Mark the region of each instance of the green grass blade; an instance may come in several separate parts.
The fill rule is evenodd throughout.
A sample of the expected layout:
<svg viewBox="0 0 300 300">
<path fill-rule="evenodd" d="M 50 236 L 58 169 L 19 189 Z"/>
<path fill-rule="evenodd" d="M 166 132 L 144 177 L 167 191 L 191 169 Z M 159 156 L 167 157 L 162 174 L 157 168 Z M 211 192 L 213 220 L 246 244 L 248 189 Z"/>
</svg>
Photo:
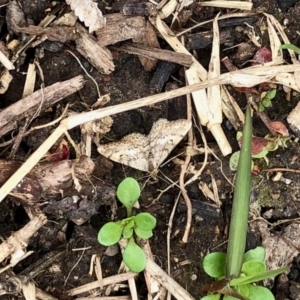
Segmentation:
<svg viewBox="0 0 300 300">
<path fill-rule="evenodd" d="M 252 132 L 252 123 L 250 107 L 247 107 L 245 124 L 243 131 L 242 144 L 238 166 L 234 194 L 232 213 L 230 225 L 228 248 L 227 252 L 226 271 L 226 278 L 239 277 L 243 261 L 246 241 L 248 221 L 249 205 L 251 182 L 251 154 Z"/>
<path fill-rule="evenodd" d="M 298 54 L 299 56 L 300 52 L 300 49 L 294 45 L 292 44 L 284 44 L 279 47 L 282 49 L 287 49 L 292 50 Z"/>
</svg>

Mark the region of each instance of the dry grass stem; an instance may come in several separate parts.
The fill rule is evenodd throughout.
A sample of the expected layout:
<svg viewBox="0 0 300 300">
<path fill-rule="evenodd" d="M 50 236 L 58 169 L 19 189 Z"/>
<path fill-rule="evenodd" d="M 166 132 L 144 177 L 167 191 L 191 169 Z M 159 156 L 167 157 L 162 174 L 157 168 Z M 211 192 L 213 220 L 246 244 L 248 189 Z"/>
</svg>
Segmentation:
<svg viewBox="0 0 300 300">
<path fill-rule="evenodd" d="M 207 89 L 207 103 L 209 108 L 208 119 L 209 121 L 206 125 L 213 135 L 223 155 L 225 156 L 232 153 L 232 149 L 222 129 L 221 124 L 223 120 L 222 116 L 222 112 L 221 85 L 215 85 Z M 208 79 L 216 78 L 216 77 L 220 76 L 220 40 L 218 22 L 218 15 L 213 22 L 213 39 L 211 59 L 208 72 Z"/>
<path fill-rule="evenodd" d="M 267 64 L 261 67 L 261 65 L 223 74 L 218 77 L 188 86 L 173 90 L 163 93 L 146 97 L 125 103 L 100 109 L 64 119 L 61 123 L 47 139 L 9 179 L 0 189 L 0 200 L 1 202 L 21 180 L 25 175 L 29 173 L 32 169 L 47 152 L 58 139 L 63 135 L 65 131 L 73 128 L 86 122 L 95 120 L 118 113 L 134 109 L 153 104 L 200 90 L 214 85 L 225 84 L 231 84 L 239 87 L 248 87 L 256 85 L 263 82 L 269 81 L 273 78 L 277 79 L 278 74 L 285 72 L 293 72 L 300 71 L 300 65 L 267 66 L 271 64 Z M 300 87 L 295 90 L 300 91 Z"/>
<path fill-rule="evenodd" d="M 103 286 L 105 286 L 119 283 L 125 281 L 126 281 L 131 278 L 134 278 L 137 274 L 133 272 L 126 272 L 128 273 L 117 274 L 119 275 L 112 276 L 105 278 L 103 278 Z M 89 283 L 76 288 L 72 289 L 68 291 L 67 292 L 69 296 L 74 296 L 80 294 L 99 288 L 99 283 L 98 281 L 94 281 L 94 282 Z"/>
<path fill-rule="evenodd" d="M 252 8 L 253 4 L 252 2 L 242 1 L 220 1 L 215 0 L 211 1 L 207 1 L 199 2 L 199 5 L 202 6 L 207 6 L 224 8 L 228 8 L 244 10 L 249 10 L 249 12 Z"/>
<path fill-rule="evenodd" d="M 219 20 L 222 20 L 232 18 L 245 17 L 250 16 L 255 14 L 253 13 L 235 13 L 231 14 L 227 14 L 219 17 Z M 204 21 L 193 26 L 189 28 L 182 31 L 176 35 L 178 37 L 188 32 L 189 32 L 194 29 L 202 26 L 211 22 L 213 22 L 213 18 L 212 20 Z"/>
<path fill-rule="evenodd" d="M 176 0 L 170 0 L 160 9 L 159 13 L 159 17 L 162 19 L 164 19 L 171 15 L 176 9 L 178 5 L 178 1 Z"/>
<path fill-rule="evenodd" d="M 36 288 L 36 298 L 38 299 L 45 300 L 43 299 L 52 300 L 58 300 L 58 298 L 54 297 L 47 293 L 43 291 L 38 288 Z"/>
<path fill-rule="evenodd" d="M 194 298 L 183 288 L 173 279 L 164 271 L 156 264 L 150 259 L 148 257 L 145 270 L 148 272 L 162 285 L 177 299 L 194 300 Z"/>
<path fill-rule="evenodd" d="M 184 180 L 185 175 L 191 159 L 191 154 L 190 156 L 187 152 L 184 163 L 181 167 L 181 172 L 179 178 L 179 184 L 181 193 L 185 201 L 186 206 L 187 210 L 187 218 L 186 222 L 185 231 L 182 239 L 183 243 L 187 243 L 190 230 L 192 222 L 192 204 L 190 199 L 185 189 Z M 189 93 L 187 96 L 187 118 L 192 121 L 192 108 L 191 97 Z M 188 133 L 188 145 L 192 145 L 193 143 L 193 129 L 191 128 Z M 173 206 L 175 207 L 177 206 L 178 200 L 176 201 L 177 203 Z M 174 212 L 175 214 L 175 208 L 173 208 Z"/>
<path fill-rule="evenodd" d="M 180 199 L 181 193 L 180 191 L 173 206 L 169 219 L 168 223 L 167 238 L 167 271 L 170 276 L 171 276 L 171 254 L 170 256 L 171 250 L 171 237 L 173 225 L 173 221 L 178 203 Z M 169 299 L 171 294 L 168 290 L 168 297 Z"/>
<path fill-rule="evenodd" d="M 1 50 L 0 53 L 0 61 L 2 64 L 7 70 L 11 70 L 15 69 L 14 65 L 13 64 Z"/>
<path fill-rule="evenodd" d="M 35 64 L 29 64 L 28 67 L 25 84 L 24 86 L 22 98 L 28 96 L 34 92 L 34 88 L 36 79 L 36 75 Z"/>
<path fill-rule="evenodd" d="M 237 131 L 241 129 L 242 124 L 244 124 L 245 117 L 241 109 L 232 96 L 225 85 L 224 84 L 221 88 L 222 100 L 222 110 L 227 119 L 229 120 L 232 125 Z"/>
<path fill-rule="evenodd" d="M 103 277 L 101 264 L 100 260 L 100 256 L 98 255 L 97 254 L 95 261 L 95 271 L 97 279 L 98 280 L 100 289 L 103 289 Z"/>
<path fill-rule="evenodd" d="M 204 144 L 204 148 L 205 150 L 204 155 L 204 159 L 203 163 L 201 167 L 185 184 L 185 186 L 186 186 L 198 179 L 201 175 L 203 171 L 206 166 L 208 157 L 208 147 L 207 143 L 206 138 L 202 129 L 202 127 L 203 126 L 199 125 L 198 129 L 201 137 Z"/>
<path fill-rule="evenodd" d="M 148 295 L 149 298 L 147 299 L 151 299 L 154 296 L 152 295 L 157 295 L 155 296 L 156 298 L 159 294 L 159 299 L 164 299 L 163 295 L 166 294 L 166 290 L 145 270 L 144 273 L 144 275 L 147 287 Z M 147 257 L 148 257 L 152 260 L 154 260 L 153 254 L 152 254 L 149 242 L 149 240 L 146 240 L 141 246 Z"/>
<path fill-rule="evenodd" d="M 270 44 L 270 46 L 272 54 L 272 61 L 275 62 L 277 61 L 282 62 L 283 60 L 283 56 L 282 49 L 280 49 L 281 43 L 281 42 L 276 31 L 276 30 L 273 25 L 269 18 L 267 18 L 268 29 Z"/>
</svg>

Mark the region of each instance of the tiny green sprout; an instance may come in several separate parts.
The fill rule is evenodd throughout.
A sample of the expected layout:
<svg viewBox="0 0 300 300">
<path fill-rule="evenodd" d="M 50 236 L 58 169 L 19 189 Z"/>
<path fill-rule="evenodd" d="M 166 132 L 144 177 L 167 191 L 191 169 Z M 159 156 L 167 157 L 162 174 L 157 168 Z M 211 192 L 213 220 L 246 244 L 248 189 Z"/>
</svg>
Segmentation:
<svg viewBox="0 0 300 300">
<path fill-rule="evenodd" d="M 271 291 L 267 288 L 255 285 L 255 283 L 278 275 L 286 271 L 289 268 L 284 267 L 271 271 L 266 271 L 265 256 L 265 249 L 262 247 L 257 247 L 245 253 L 241 272 L 239 278 L 234 278 L 228 281 L 228 283 L 220 289 L 210 290 L 211 294 L 210 294 L 200 299 L 203 300 L 211 300 L 220 299 L 222 294 L 225 295 L 223 299 L 230 299 L 269 300 L 273 300 L 275 299 Z M 203 266 L 204 271 L 210 276 L 221 282 L 225 279 L 226 254 L 221 252 L 213 252 L 204 257 Z M 237 294 L 237 298 L 233 296 Z"/>
<path fill-rule="evenodd" d="M 139 213 L 132 217 L 132 210 L 133 206 L 140 196 L 140 188 L 138 182 L 133 178 L 128 177 L 120 183 L 117 189 L 117 196 L 121 203 L 126 207 L 127 213 L 127 218 L 116 222 L 108 222 L 101 228 L 98 234 L 98 239 L 99 243 L 105 246 L 110 246 L 115 244 L 121 240 L 121 238 L 127 239 L 127 245 L 123 253 L 123 260 L 125 264 L 131 271 L 138 272 L 142 271 L 146 265 L 146 257 L 142 249 L 137 244 L 135 241 L 135 236 L 145 240 L 153 236 L 152 230 L 156 227 L 156 219 L 149 213 Z"/>
<path fill-rule="evenodd" d="M 267 92 L 263 92 L 261 95 L 261 100 L 260 100 L 258 109 L 261 113 L 262 112 L 267 108 L 272 106 L 272 100 L 275 98 L 276 94 L 276 89 L 274 89 Z"/>
</svg>

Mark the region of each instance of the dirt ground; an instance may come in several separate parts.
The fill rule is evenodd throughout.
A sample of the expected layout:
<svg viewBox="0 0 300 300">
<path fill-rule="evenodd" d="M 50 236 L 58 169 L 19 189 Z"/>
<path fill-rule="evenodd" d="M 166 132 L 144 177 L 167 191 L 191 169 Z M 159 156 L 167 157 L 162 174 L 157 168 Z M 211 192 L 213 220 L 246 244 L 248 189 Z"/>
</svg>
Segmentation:
<svg viewBox="0 0 300 300">
<path fill-rule="evenodd" d="M 41 197 L 35 202 L 44 212 L 48 220 L 30 240 L 26 251 L 34 252 L 1 275 L 1 284 L 5 285 L 10 276 L 29 276 L 31 269 L 61 252 L 63 253 L 49 265 L 42 268 L 33 279 L 38 288 L 60 299 L 76 299 L 67 295 L 66 291 L 96 280 L 95 274 L 89 275 L 91 257 L 97 253 L 101 258 L 103 278 L 117 274 L 122 258 L 120 253 L 110 256 L 106 254 L 106 247 L 99 244 L 96 238 L 99 228 L 112 218 L 111 200 L 115 198 L 115 187 L 127 176 L 135 177 L 143 188 L 139 203 L 141 211 L 148 211 L 157 218 L 157 226 L 149 242 L 156 262 L 167 271 L 167 234 L 169 218 L 179 191 L 177 186 L 167 189 L 170 184 L 165 178 L 177 182 L 181 166 L 171 161 L 161 167 L 158 182 L 147 182 L 149 176 L 145 173 L 100 157 L 94 144 L 91 157 L 96 163 L 93 175 L 101 191 L 95 199 L 87 197 L 86 201 L 92 202 L 92 213 L 86 211 L 90 204 L 76 204 L 80 214 L 90 216 L 84 223 L 77 225 L 66 213 L 54 207 L 58 201 L 65 199 L 66 195 Z M 185 86 L 181 67 L 174 67 L 174 71 L 160 91 L 154 91 L 151 81 L 156 70 L 146 71 L 137 56 L 118 51 L 114 47 L 121 46 L 122 42 L 108 46 L 112 53 L 115 70 L 109 74 L 102 74 L 84 57 L 77 52 L 73 41 L 65 42 L 46 41 L 33 48 L 29 48 L 15 70 L 10 71 L 13 78 L 7 91 L 1 96 L 0 109 L 4 109 L 22 98 L 28 64 L 37 60 L 44 75 L 44 81 L 37 75 L 35 90 L 81 75 L 85 81 L 83 88 L 62 100 L 33 120 L 29 127 L 50 122 L 59 117 L 67 104 L 77 113 L 90 110 L 92 105 L 97 101 L 98 95 L 94 84 L 67 50 L 73 51 L 98 85 L 102 95 L 109 94 L 111 99 L 107 106 L 123 103 L 170 89 Z M 207 164 L 199 180 L 186 187 L 193 206 L 192 226 L 187 245 L 181 242 L 186 222 L 186 208 L 184 200 L 180 198 L 173 222 L 170 244 L 171 276 L 197 300 L 204 295 L 202 288 L 210 279 L 204 274 L 201 263 L 204 256 L 211 251 L 226 251 L 226 246 L 233 194 L 234 172 L 229 169 L 229 156 L 223 157 L 210 132 L 203 128 L 209 147 L 214 150 L 216 157 L 209 154 Z M 287 143 L 288 147 L 279 149 L 267 155 L 268 165 L 264 159 L 254 160 L 260 171 L 253 175 L 252 203 L 246 249 L 251 249 L 263 243 L 267 233 L 263 234 L 258 223 L 268 224 L 268 237 L 281 237 L 290 226 L 298 224 L 299 214 L 300 178 L 298 173 L 283 172 L 283 180 L 274 179 L 276 172 L 263 172 L 267 168 L 281 168 L 300 169 L 300 150 L 297 137 L 290 131 L 291 138 Z M 186 97 L 178 97 L 153 105 L 112 115 L 113 123 L 111 130 L 102 138 L 101 143 L 118 140 L 132 132 L 148 134 L 154 122 L 160 118 L 171 120 L 186 118 Z M 262 12 L 274 15 L 280 23 L 284 23 L 286 32 L 292 44 L 298 45 L 300 26 L 298 20 L 300 1 L 254 0 L 253 17 L 247 20 L 261 36 L 263 45 L 268 47 L 268 35 L 261 30 Z M 285 262 L 291 266 L 290 272 L 271 283 L 276 299 L 300 299 L 300 274 L 298 250 L 300 243 L 299 236 L 295 236 L 292 243 L 287 243 L 294 251 L 294 260 Z M 4 241 L 30 221 L 22 201 L 8 195 L 0 204 L 0 235 Z M 21 164 L 33 153 L 54 129 L 54 125 L 49 128 L 38 130 L 24 137 L 14 157 L 10 157 L 11 146 L 1 147 L 1 159 L 13 160 Z M 299 93 L 292 92 L 290 101 L 285 100 L 286 94 L 279 85 L 276 96 L 266 113 L 271 120 L 283 122 L 287 126 L 286 117 L 299 101 Z M 29 24 L 38 24 L 44 17 L 47 9 L 53 7 L 53 1 L 21 0 L 20 5 Z M 186 9 L 197 23 L 211 19 L 221 10 L 217 8 L 202 8 L 195 3 Z M 257 49 L 253 48 L 248 57 L 242 57 L 238 50 L 223 43 L 221 47 L 221 57 L 228 56 L 240 69 L 246 61 L 252 58 Z M 243 42 L 250 43 L 240 31 L 249 28 L 242 20 L 239 24 L 224 24 L 222 28 L 230 31 L 230 46 Z M 222 205 L 218 205 L 204 195 L 199 186 L 199 182 L 211 188 L 214 179 Z M 236 137 L 236 131 L 225 118 L 221 126 L 234 151 L 239 149 Z M 202 65 L 207 69 L 212 48 L 210 44 L 203 49 L 193 50 Z M 258 116 L 254 116 L 253 127 L 254 135 L 262 137 L 268 134 L 268 130 Z M 104 14 L 119 12 L 114 6 L 115 0 L 105 2 L 97 1 Z M 246 103 L 245 95 L 228 86 L 229 90 L 243 111 Z M 144 299 L 148 293 L 142 274 L 137 279 L 139 299 Z M 4 42 L 9 32 L 5 19 L 6 7 L 2 6 L 1 35 Z M 198 170 L 202 165 L 204 158 L 203 154 L 192 157 L 191 166 Z M 80 143 L 81 135 L 79 127 L 68 131 L 75 143 Z M 23 293 L 2 294 L 1 299 L 24 299 Z M 108 295 L 118 297 L 128 294 L 128 288 L 122 286 L 117 290 Z M 16 135 L 18 130 L 2 135 L 1 144 Z M 195 125 L 194 132 L 198 147 L 203 147 L 203 142 Z M 173 157 L 182 150 L 186 142 L 185 138 L 169 157 Z M 9 35 L 20 40 L 28 37 L 22 33 Z M 115 218 L 124 217 L 124 210 L 119 207 Z M 74 149 L 70 146 L 70 159 L 77 158 Z M 186 21 L 184 29 L 193 25 L 192 21 Z M 210 25 L 196 30 L 211 30 Z M 8 264 L 6 260 L 1 263 L 1 269 Z M 161 47 L 167 47 L 165 42 L 161 40 Z M 80 296 L 90 296 L 86 293 Z"/>
</svg>

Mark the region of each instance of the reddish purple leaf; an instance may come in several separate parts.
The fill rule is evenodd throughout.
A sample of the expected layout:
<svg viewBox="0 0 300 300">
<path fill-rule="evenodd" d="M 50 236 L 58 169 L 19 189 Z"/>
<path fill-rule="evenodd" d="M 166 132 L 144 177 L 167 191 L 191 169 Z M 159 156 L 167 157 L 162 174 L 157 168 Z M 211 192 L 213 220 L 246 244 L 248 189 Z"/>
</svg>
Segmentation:
<svg viewBox="0 0 300 300">
<path fill-rule="evenodd" d="M 252 136 L 252 156 L 253 156 L 257 155 L 263 151 L 268 144 L 269 141 L 264 138 L 254 136 L 253 138 Z M 238 141 L 239 146 L 241 147 L 242 142 L 242 138 L 241 137 Z"/>
<path fill-rule="evenodd" d="M 270 49 L 266 47 L 261 47 L 256 53 L 253 58 L 252 65 L 264 64 L 265 63 L 272 61 L 272 53 Z"/>
</svg>

